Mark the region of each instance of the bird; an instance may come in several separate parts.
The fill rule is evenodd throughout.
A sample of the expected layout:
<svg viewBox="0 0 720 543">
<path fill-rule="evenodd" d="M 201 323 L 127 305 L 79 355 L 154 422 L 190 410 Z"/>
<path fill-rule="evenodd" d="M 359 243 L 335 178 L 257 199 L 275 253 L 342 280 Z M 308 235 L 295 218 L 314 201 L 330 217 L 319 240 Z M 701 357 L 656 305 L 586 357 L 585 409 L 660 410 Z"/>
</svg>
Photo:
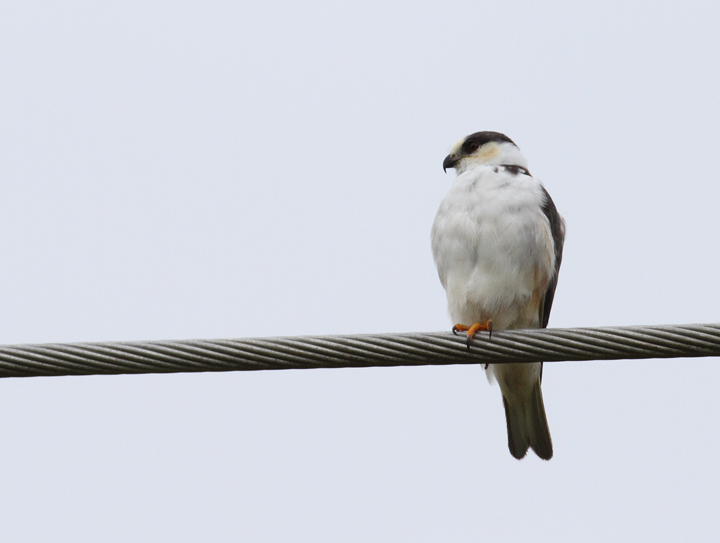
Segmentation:
<svg viewBox="0 0 720 543">
<path fill-rule="evenodd" d="M 456 177 L 440 205 L 431 230 L 432 252 L 441 282 L 446 292 L 449 314 L 454 323 L 452 332 L 465 331 L 468 350 L 478 330 L 487 330 L 492 341 L 492 330 L 547 328 L 557 284 L 565 236 L 565 223 L 549 194 L 539 180 L 530 174 L 527 161 L 516 144 L 500 132 L 482 131 L 467 136 L 454 145 L 443 163 L 443 170 L 456 169 Z M 541 387 L 543 362 L 488 364 L 485 368 L 489 382 L 497 381 L 501 391 L 506 418 L 509 450 L 514 458 L 523 459 L 530 447 L 543 461 L 553 457 L 553 447 L 546 416 Z"/>
</svg>

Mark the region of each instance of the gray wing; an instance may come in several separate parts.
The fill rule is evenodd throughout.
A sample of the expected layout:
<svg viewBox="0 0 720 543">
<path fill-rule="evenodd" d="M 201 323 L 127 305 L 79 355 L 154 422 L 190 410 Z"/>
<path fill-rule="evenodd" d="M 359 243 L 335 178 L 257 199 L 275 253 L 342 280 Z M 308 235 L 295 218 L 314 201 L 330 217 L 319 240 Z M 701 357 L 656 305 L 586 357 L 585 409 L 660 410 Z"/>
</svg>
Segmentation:
<svg viewBox="0 0 720 543">
<path fill-rule="evenodd" d="M 545 197 L 545 202 L 542 208 L 543 212 L 548 219 L 550 224 L 551 234 L 554 242 L 555 262 L 554 274 L 552 279 L 545 294 L 544 302 L 541 307 L 541 324 L 543 329 L 547 327 L 557 284 L 559 271 L 562 259 L 562 255 L 565 233 L 565 228 L 564 221 L 559 214 L 551 197 L 544 187 L 541 187 Z"/>
</svg>

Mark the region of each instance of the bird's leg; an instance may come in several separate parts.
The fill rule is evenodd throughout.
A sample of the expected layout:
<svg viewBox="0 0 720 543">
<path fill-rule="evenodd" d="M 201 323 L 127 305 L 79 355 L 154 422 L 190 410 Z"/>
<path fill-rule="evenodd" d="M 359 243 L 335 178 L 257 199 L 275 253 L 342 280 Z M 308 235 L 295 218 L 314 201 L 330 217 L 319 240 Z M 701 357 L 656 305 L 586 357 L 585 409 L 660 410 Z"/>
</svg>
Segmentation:
<svg viewBox="0 0 720 543">
<path fill-rule="evenodd" d="M 470 349 L 470 345 L 474 336 L 476 332 L 481 330 L 485 330 L 489 331 L 489 337 L 493 336 L 492 335 L 493 325 L 491 318 L 487 322 L 483 323 L 476 322 L 472 326 L 468 326 L 460 324 L 457 324 L 452 327 L 453 334 L 457 334 L 457 332 L 466 332 L 467 339 L 466 340 L 468 350 Z"/>
</svg>

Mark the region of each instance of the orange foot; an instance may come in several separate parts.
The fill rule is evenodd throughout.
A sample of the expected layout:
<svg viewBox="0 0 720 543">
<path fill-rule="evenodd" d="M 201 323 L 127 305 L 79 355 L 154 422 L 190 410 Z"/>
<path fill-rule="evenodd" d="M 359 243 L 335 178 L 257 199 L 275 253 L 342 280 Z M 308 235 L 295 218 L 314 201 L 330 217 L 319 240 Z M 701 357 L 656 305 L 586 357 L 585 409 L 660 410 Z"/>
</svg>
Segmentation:
<svg viewBox="0 0 720 543">
<path fill-rule="evenodd" d="M 469 327 L 461 324 L 457 324 L 452 327 L 453 334 L 457 334 L 457 332 L 467 332 L 467 337 L 466 342 L 468 350 L 470 350 L 470 345 L 474 336 L 477 331 L 481 330 L 485 330 L 489 331 L 489 337 L 493 336 L 492 335 L 493 325 L 491 318 L 486 323 L 482 324 L 478 322 Z"/>
</svg>

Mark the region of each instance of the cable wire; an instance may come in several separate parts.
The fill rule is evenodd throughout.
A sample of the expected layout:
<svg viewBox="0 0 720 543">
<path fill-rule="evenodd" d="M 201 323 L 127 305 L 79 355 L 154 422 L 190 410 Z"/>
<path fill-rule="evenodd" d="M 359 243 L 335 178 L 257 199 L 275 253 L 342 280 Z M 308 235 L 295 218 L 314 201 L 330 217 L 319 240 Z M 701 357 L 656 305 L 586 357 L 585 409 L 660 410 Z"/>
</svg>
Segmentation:
<svg viewBox="0 0 720 543">
<path fill-rule="evenodd" d="M 372 367 L 529 362 L 577 361 L 720 356 L 720 324 L 680 325 L 495 331 L 490 339 L 487 333 L 477 334 L 468 352 L 464 335 L 456 336 L 450 333 L 416 333 L 338 336 L 314 336 L 247 339 L 17 345 L 0 347 L 0 377 L 159 373 L 288 369 Z"/>
</svg>

